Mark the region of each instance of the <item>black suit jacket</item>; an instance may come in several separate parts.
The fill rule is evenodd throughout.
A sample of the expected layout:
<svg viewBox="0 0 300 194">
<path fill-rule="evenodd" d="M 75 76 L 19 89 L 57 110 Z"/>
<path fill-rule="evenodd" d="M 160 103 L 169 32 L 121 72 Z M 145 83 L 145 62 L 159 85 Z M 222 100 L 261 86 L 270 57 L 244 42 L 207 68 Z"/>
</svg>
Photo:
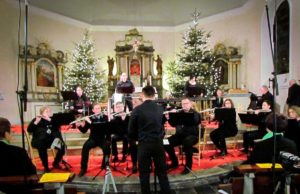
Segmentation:
<svg viewBox="0 0 300 194">
<path fill-rule="evenodd" d="M 298 84 L 294 84 L 289 88 L 288 93 L 288 97 L 286 101 L 286 103 L 290 106 L 294 105 L 299 106 L 300 106 L 300 86 Z"/>
<path fill-rule="evenodd" d="M 1 177 L 6 176 L 29 175 L 36 174 L 36 169 L 34 165 L 32 164 L 31 160 L 28 156 L 26 151 L 22 148 L 4 143 L 4 142 L 0 141 L 0 151 L 1 155 L 0 164 L 0 175 Z"/>
<path fill-rule="evenodd" d="M 163 113 L 163 107 L 160 106 L 151 100 L 146 100 L 140 105 L 135 108 L 131 113 L 128 129 L 128 138 L 137 140 L 136 139 L 140 142 L 155 142 L 162 141 L 164 134 L 163 124 L 165 120 Z"/>
<path fill-rule="evenodd" d="M 253 151 L 250 155 L 250 156 L 246 163 L 254 164 L 255 163 L 270 163 L 272 162 L 273 152 L 274 138 L 268 138 L 270 139 L 262 140 L 262 141 L 255 144 Z M 276 135 L 277 143 L 275 161 L 278 162 L 279 160 L 279 155 L 280 151 L 285 151 L 295 155 L 297 155 L 297 149 L 296 144 L 292 141 L 280 135 Z"/>
<path fill-rule="evenodd" d="M 264 101 L 269 101 L 271 104 L 271 109 L 273 109 L 273 105 L 274 97 L 269 91 L 267 93 L 263 94 L 259 100 L 258 99 L 257 105 L 257 109 L 261 109 L 262 107 L 263 100 Z"/>
</svg>

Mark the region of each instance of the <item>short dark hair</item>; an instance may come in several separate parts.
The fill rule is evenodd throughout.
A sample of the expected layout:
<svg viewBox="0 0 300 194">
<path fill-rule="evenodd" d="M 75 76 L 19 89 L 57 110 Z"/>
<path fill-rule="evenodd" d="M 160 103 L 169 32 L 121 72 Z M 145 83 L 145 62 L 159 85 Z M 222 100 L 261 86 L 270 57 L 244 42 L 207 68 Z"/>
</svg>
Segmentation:
<svg viewBox="0 0 300 194">
<path fill-rule="evenodd" d="M 270 115 L 269 113 L 265 120 L 266 126 L 269 130 L 274 131 L 275 129 L 274 123 L 273 119 L 274 115 L 275 114 L 275 117 L 277 125 L 277 132 L 284 132 L 286 130 L 288 123 L 287 117 L 284 116 L 284 115 L 276 113 L 270 113 Z"/>
<path fill-rule="evenodd" d="M 142 93 L 143 93 L 145 97 L 150 97 L 148 98 L 154 97 L 155 93 L 155 89 L 151 86 L 148 85 L 146 86 L 142 89 Z"/>
<path fill-rule="evenodd" d="M 11 124 L 6 118 L 0 117 L 0 138 L 4 138 L 5 136 L 5 132 L 11 133 L 10 132 Z"/>
</svg>

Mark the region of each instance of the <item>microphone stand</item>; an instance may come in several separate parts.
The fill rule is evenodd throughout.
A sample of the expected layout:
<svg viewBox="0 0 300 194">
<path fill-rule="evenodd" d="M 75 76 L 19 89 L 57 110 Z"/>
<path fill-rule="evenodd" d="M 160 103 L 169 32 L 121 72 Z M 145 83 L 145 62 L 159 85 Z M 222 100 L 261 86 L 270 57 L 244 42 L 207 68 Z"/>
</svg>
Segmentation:
<svg viewBox="0 0 300 194">
<path fill-rule="evenodd" d="M 276 95 L 279 95 L 277 77 L 277 65 L 273 48 L 272 42 L 272 38 L 270 24 L 269 12 L 267 2 L 265 6 L 267 17 L 268 29 L 269 35 L 269 39 L 271 51 L 272 59 L 273 64 L 274 72 L 272 72 L 273 76 L 273 78 L 269 79 L 269 83 L 270 81 L 272 83 L 273 97 L 274 95 L 273 104 L 273 123 L 274 127 L 273 136 L 273 148 L 272 167 L 272 178 L 273 190 L 274 194 L 276 193 L 275 174 L 276 151 L 277 141 L 276 135 L 277 131 L 277 122 L 275 113 L 276 99 Z M 276 37 L 274 40 L 276 46 L 277 41 L 276 31 L 276 20 L 274 24 L 275 26 L 273 33 L 273 36 L 276 36 Z M 276 50 L 277 53 L 277 47 L 275 50 Z"/>
<path fill-rule="evenodd" d="M 27 54 L 28 44 L 28 2 L 29 1 L 25 0 L 25 14 L 24 33 L 24 42 L 24 66 L 24 83 L 23 90 L 20 90 L 16 91 L 19 101 L 20 105 L 20 109 L 19 110 L 21 126 L 22 136 L 22 148 L 25 149 L 25 136 L 24 117 L 24 112 L 28 111 L 27 110 L 27 101 L 28 83 L 27 66 L 28 52 Z M 26 185 L 28 184 L 27 179 L 27 177 L 24 173 L 24 184 Z"/>
</svg>

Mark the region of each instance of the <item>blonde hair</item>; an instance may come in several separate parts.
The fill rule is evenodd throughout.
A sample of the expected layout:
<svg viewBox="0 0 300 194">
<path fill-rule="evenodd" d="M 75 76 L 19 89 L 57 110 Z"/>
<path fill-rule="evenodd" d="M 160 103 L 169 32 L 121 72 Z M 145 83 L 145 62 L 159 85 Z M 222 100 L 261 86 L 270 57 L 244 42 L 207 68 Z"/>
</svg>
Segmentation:
<svg viewBox="0 0 300 194">
<path fill-rule="evenodd" d="M 50 109 L 49 108 L 48 106 L 44 106 L 40 108 L 40 115 L 42 115 L 46 109 Z"/>
</svg>

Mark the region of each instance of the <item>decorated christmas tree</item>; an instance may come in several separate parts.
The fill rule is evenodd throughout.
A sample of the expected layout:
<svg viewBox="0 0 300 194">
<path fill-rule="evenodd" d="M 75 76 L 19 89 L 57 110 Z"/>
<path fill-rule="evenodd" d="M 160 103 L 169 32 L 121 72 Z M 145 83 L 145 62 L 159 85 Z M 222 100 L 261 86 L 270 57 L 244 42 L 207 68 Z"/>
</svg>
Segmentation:
<svg viewBox="0 0 300 194">
<path fill-rule="evenodd" d="M 183 46 L 179 54 L 177 54 L 178 61 L 170 62 L 167 66 L 167 81 L 169 85 L 171 91 L 173 95 L 177 97 L 182 95 L 185 83 L 191 75 L 197 77 L 197 82 L 205 91 L 205 96 L 212 96 L 218 87 L 219 80 L 220 70 L 219 68 L 215 68 L 214 60 L 215 58 L 212 51 L 208 47 L 208 41 L 210 37 L 210 33 L 206 33 L 203 29 L 198 29 L 198 21 L 200 13 L 195 11 L 192 15 L 193 17 L 193 25 L 189 27 L 189 30 L 185 31 L 183 37 Z"/>
<path fill-rule="evenodd" d="M 71 62 L 70 66 L 66 67 L 64 73 L 64 77 L 63 90 L 68 91 L 74 90 L 77 85 L 81 86 L 83 89 L 85 94 L 89 97 L 92 102 L 100 102 L 106 95 L 107 90 L 106 85 L 105 71 L 100 71 L 96 68 L 99 63 L 98 59 L 94 57 L 95 50 L 94 43 L 91 39 L 88 30 L 84 34 L 83 40 L 79 43 L 75 44 L 75 48 L 72 52 Z"/>
</svg>

